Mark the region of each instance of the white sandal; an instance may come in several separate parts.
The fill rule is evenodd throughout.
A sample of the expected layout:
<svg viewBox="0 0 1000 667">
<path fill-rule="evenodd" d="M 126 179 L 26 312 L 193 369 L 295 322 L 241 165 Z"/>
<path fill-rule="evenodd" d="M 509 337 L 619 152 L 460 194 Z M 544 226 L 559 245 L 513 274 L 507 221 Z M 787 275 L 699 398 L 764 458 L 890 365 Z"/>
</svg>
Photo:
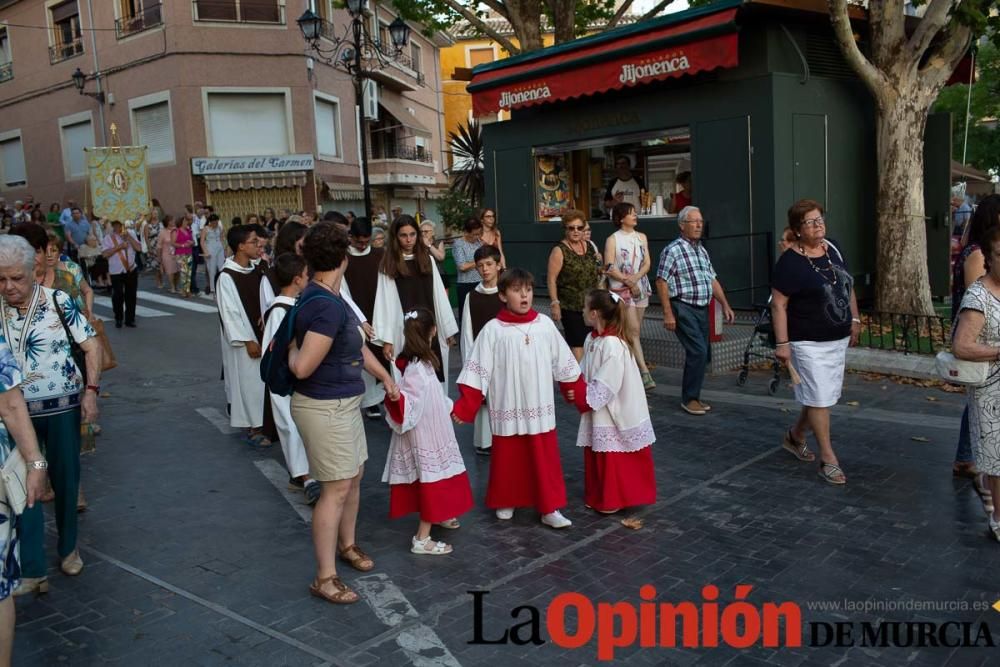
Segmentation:
<svg viewBox="0 0 1000 667">
<path fill-rule="evenodd" d="M 415 536 L 411 539 L 411 552 L 420 555 L 444 555 L 452 553 L 453 549 L 451 545 L 439 541 L 434 542 L 430 536 L 422 540 L 418 540 Z"/>
</svg>

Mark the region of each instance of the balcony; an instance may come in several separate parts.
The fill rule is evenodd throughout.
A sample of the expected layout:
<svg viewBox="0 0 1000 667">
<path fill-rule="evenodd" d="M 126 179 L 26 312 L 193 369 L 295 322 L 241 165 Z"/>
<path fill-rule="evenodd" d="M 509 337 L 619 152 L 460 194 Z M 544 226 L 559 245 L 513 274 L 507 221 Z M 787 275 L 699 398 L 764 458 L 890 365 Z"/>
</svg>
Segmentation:
<svg viewBox="0 0 1000 667">
<path fill-rule="evenodd" d="M 71 42 L 49 46 L 50 63 L 54 64 L 82 55 L 84 51 L 82 38 L 78 37 Z"/>
<path fill-rule="evenodd" d="M 9 62 L 0 64 L 0 82 L 4 82 L 12 79 L 14 75 L 13 70 L 13 66 L 12 62 Z"/>
<path fill-rule="evenodd" d="M 284 0 L 192 0 L 195 21 L 234 23 L 243 24 L 272 24 L 285 25 L 286 21 Z"/>
<path fill-rule="evenodd" d="M 373 160 L 378 160 L 382 159 L 391 160 L 408 160 L 431 164 L 433 159 L 430 151 L 423 147 L 400 143 L 390 143 L 369 151 L 369 158 Z"/>
<path fill-rule="evenodd" d="M 140 12 L 133 16 L 116 19 L 115 24 L 116 36 L 118 40 L 163 25 L 161 5 L 159 3 L 143 8 Z"/>
</svg>

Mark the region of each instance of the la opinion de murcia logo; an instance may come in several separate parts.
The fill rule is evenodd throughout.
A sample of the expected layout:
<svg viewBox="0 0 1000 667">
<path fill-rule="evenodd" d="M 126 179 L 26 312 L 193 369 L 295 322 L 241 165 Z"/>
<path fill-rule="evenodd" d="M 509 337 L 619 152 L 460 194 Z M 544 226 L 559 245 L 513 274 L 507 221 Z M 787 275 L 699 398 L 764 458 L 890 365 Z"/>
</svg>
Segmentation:
<svg viewBox="0 0 1000 667">
<path fill-rule="evenodd" d="M 542 85 L 534 88 L 517 91 L 502 91 L 499 103 L 500 108 L 509 108 L 527 102 L 551 97 L 551 91 L 547 85 Z"/>
<path fill-rule="evenodd" d="M 623 65 L 619 79 L 621 83 L 632 84 L 645 78 L 654 77 L 669 73 L 690 69 L 689 59 L 684 55 L 672 54 L 666 57 L 656 60 L 637 64 L 629 63 Z"/>
</svg>

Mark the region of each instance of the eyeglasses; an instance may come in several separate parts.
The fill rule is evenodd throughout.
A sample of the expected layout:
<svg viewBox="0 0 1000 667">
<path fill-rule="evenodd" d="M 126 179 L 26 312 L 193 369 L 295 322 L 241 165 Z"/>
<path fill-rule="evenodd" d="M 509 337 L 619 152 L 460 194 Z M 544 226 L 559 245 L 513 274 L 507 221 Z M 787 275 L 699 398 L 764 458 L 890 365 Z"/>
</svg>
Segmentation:
<svg viewBox="0 0 1000 667">
<path fill-rule="evenodd" d="M 568 231 L 582 231 L 586 228 L 583 226 L 567 226 L 566 229 Z"/>
<path fill-rule="evenodd" d="M 825 226 L 826 222 L 823 216 L 805 220 L 803 220 L 803 226 L 816 227 L 821 225 Z"/>
</svg>

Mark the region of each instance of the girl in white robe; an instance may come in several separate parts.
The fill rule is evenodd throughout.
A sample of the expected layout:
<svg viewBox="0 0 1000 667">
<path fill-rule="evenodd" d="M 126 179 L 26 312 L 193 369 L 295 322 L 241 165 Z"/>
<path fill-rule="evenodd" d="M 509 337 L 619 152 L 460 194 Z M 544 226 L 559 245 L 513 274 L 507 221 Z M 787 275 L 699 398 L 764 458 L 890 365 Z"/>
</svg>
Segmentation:
<svg viewBox="0 0 1000 667">
<path fill-rule="evenodd" d="M 471 509 L 473 503 L 470 484 L 449 415 L 453 402 L 435 387 L 437 382 L 436 367 L 441 363 L 430 347 L 437 330 L 432 315 L 427 309 L 418 309 L 405 315 L 405 342 L 396 364 L 402 371 L 399 400 L 386 399 L 387 421 L 393 432 L 382 480 L 390 484 L 390 518 L 398 518 L 415 512 L 419 514 L 418 531 L 411 541 L 411 552 L 420 555 L 443 555 L 452 552 L 451 545 L 433 540 L 430 535 L 432 523 L 452 529 L 460 527 L 456 517 Z"/>
</svg>

